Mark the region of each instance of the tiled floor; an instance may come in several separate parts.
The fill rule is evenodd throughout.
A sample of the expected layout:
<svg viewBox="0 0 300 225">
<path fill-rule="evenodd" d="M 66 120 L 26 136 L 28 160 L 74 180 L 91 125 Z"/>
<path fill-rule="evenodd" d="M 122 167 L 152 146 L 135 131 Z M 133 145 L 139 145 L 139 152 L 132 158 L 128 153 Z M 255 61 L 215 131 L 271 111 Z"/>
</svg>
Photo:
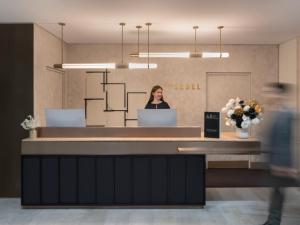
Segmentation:
<svg viewBox="0 0 300 225">
<path fill-rule="evenodd" d="M 211 225 L 219 224 L 226 225 L 249 225 L 262 224 L 265 220 L 267 216 L 269 189 L 263 188 L 229 188 L 225 189 L 207 189 L 207 206 L 203 209 L 194 208 L 190 209 L 95 209 L 21 209 L 20 204 L 20 199 L 0 199 L 0 225 L 59 225 L 87 225 L 92 224 L 119 225 L 142 225 L 150 224 L 169 225 L 174 224 L 179 225 L 200 224 Z M 287 195 L 282 224 L 295 225 L 300 225 L 300 190 L 297 188 L 288 188 Z"/>
</svg>

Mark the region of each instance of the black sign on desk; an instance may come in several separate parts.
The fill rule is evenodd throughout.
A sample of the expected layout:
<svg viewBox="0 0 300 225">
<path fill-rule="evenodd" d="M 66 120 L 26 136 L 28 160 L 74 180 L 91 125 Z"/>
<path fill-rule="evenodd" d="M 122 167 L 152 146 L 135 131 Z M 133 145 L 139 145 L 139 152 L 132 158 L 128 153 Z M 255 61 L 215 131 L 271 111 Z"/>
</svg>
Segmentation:
<svg viewBox="0 0 300 225">
<path fill-rule="evenodd" d="M 215 138 L 220 138 L 220 112 L 205 112 L 204 115 L 204 137 Z"/>
</svg>

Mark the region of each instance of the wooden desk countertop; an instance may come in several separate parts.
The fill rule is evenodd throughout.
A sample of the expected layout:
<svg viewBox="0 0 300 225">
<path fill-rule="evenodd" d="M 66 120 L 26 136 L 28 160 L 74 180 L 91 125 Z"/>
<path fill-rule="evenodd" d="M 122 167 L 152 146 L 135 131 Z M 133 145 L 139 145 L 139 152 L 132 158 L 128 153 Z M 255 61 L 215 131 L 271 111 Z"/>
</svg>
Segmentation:
<svg viewBox="0 0 300 225">
<path fill-rule="evenodd" d="M 162 142 L 160 141 L 167 142 L 178 142 L 176 141 L 185 142 L 261 142 L 257 138 L 251 137 L 247 139 L 241 139 L 235 136 L 235 132 L 223 132 L 220 138 L 208 138 L 204 137 L 203 133 L 201 133 L 201 137 L 46 137 L 30 138 L 26 138 L 21 141 L 28 142 L 61 142 L 59 141 L 66 142 L 90 142 L 88 141 L 97 142 Z"/>
<path fill-rule="evenodd" d="M 243 139 L 237 138 L 233 132 L 224 132 L 219 139 L 200 137 L 50 137 L 28 138 L 22 140 L 22 154 L 37 155 L 115 155 L 138 154 L 253 154 L 259 152 L 261 144 L 258 139 L 251 137 L 247 139 Z"/>
</svg>

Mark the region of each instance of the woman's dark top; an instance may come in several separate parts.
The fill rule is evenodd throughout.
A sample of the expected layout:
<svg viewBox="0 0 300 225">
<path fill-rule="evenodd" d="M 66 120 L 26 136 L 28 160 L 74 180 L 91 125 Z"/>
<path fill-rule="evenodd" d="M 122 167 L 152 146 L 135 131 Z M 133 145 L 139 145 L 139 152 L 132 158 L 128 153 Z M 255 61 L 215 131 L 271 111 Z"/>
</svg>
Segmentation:
<svg viewBox="0 0 300 225">
<path fill-rule="evenodd" d="M 157 104 L 155 104 L 148 102 L 146 106 L 145 105 L 145 109 L 170 109 L 170 107 L 167 102 L 162 101 L 161 103 Z"/>
</svg>

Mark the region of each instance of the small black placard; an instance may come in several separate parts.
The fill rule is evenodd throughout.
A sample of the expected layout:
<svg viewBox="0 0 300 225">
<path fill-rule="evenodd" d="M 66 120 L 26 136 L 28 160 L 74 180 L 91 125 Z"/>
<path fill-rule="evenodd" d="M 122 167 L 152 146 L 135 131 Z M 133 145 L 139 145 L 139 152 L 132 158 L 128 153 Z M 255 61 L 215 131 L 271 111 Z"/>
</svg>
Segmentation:
<svg viewBox="0 0 300 225">
<path fill-rule="evenodd" d="M 204 137 L 215 138 L 220 138 L 220 112 L 205 112 L 204 115 L 205 119 L 204 120 Z"/>
</svg>

